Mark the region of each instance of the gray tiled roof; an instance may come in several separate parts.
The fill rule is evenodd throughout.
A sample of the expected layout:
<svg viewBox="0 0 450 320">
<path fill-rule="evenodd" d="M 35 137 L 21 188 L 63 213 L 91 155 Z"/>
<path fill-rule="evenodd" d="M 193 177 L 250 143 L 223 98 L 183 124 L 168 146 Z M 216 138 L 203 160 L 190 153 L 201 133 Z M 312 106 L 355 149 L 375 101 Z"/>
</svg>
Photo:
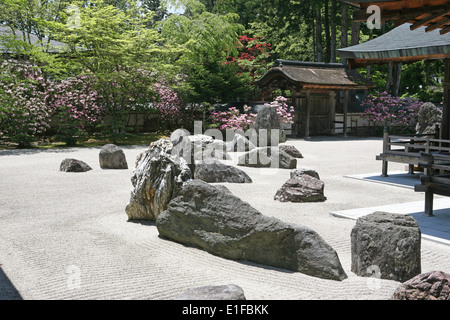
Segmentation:
<svg viewBox="0 0 450 320">
<path fill-rule="evenodd" d="M 427 33 L 424 26 L 411 32 L 410 28 L 411 24 L 406 23 L 374 39 L 364 43 L 338 50 L 338 54 L 341 58 L 356 59 L 375 59 L 380 60 L 384 59 L 409 58 L 414 59 L 414 57 L 434 55 L 448 55 L 450 58 L 450 33 L 441 35 L 438 29 Z"/>
</svg>

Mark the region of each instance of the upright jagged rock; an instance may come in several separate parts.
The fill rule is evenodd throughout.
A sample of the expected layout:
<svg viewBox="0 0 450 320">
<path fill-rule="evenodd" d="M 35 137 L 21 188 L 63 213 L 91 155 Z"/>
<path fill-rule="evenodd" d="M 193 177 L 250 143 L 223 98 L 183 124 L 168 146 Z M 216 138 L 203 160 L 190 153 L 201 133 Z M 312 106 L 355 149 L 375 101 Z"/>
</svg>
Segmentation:
<svg viewBox="0 0 450 320">
<path fill-rule="evenodd" d="M 151 144 L 149 150 L 140 155 L 133 175 L 131 179 L 133 187 L 131 194 L 130 200 L 125 210 L 130 220 L 149 220 L 154 221 L 161 212 L 167 209 L 169 202 L 178 195 L 184 183 L 193 177 L 185 160 L 178 156 L 171 154 L 172 148 L 172 144 L 169 140 L 161 139 Z"/>
</svg>

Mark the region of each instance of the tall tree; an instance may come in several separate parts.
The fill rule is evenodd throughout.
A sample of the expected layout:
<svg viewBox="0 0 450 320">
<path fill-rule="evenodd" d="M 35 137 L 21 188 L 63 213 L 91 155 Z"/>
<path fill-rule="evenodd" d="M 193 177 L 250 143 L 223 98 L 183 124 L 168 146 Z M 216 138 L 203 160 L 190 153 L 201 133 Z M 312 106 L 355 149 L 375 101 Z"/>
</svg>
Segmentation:
<svg viewBox="0 0 450 320">
<path fill-rule="evenodd" d="M 337 50 L 337 32 L 336 28 L 337 8 L 337 0 L 331 0 L 331 51 L 331 62 L 334 63 L 338 60 L 336 58 Z"/>
</svg>

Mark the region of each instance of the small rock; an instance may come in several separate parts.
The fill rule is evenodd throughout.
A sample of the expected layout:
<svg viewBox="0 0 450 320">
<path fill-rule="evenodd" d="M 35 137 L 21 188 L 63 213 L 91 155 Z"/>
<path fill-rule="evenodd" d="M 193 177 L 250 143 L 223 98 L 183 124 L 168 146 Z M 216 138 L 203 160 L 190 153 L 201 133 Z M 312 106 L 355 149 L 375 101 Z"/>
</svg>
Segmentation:
<svg viewBox="0 0 450 320">
<path fill-rule="evenodd" d="M 326 200 L 326 197 L 324 195 L 324 183 L 320 180 L 313 176 L 306 174 L 296 175 L 292 178 L 287 181 L 276 193 L 274 199 L 283 202 L 321 202 Z"/>
<path fill-rule="evenodd" d="M 64 159 L 60 165 L 60 171 L 67 172 L 86 172 L 92 170 L 92 169 L 89 165 L 84 162 L 80 160 L 68 158 L 69 159 Z"/>
<path fill-rule="evenodd" d="M 173 300 L 246 300 L 243 289 L 237 285 L 229 284 L 231 285 L 215 286 L 208 286 L 200 287 L 185 291 Z"/>
<path fill-rule="evenodd" d="M 301 176 L 305 174 L 320 180 L 320 177 L 317 171 L 310 169 L 305 169 L 301 168 L 299 169 L 295 169 L 291 171 L 290 176 L 291 179 L 297 176 Z"/>
<path fill-rule="evenodd" d="M 391 300 L 450 300 L 450 274 L 447 274 L 441 271 L 433 271 L 418 275 L 400 285 L 393 294 Z"/>
<path fill-rule="evenodd" d="M 295 147 L 290 145 L 279 145 L 280 150 L 284 151 L 285 152 L 291 156 L 295 158 L 304 158 L 300 151 Z"/>
<path fill-rule="evenodd" d="M 113 144 L 107 144 L 102 147 L 100 151 L 99 157 L 100 167 L 103 169 L 128 169 L 128 167 L 125 155 L 122 149 L 117 146 Z"/>
</svg>

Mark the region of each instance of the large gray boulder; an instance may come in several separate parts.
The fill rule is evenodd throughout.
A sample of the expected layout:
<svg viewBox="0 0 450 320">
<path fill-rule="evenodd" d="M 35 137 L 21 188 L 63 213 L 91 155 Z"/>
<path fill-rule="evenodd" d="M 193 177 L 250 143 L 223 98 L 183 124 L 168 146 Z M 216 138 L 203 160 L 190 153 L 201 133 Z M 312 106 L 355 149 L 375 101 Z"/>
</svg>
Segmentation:
<svg viewBox="0 0 450 320">
<path fill-rule="evenodd" d="M 418 121 L 415 128 L 417 134 L 425 134 L 434 135 L 438 126 L 441 124 L 442 120 L 443 111 L 431 102 L 427 102 L 422 105 L 419 110 L 418 115 Z"/>
<path fill-rule="evenodd" d="M 254 128 L 258 136 L 258 147 L 271 146 L 278 146 L 278 143 L 284 141 L 282 126 L 276 108 L 269 106 L 265 106 L 259 110 L 257 116 L 255 120 Z M 275 141 L 279 142 L 275 144 L 272 144 L 272 134 L 276 134 Z"/>
<path fill-rule="evenodd" d="M 156 225 L 160 236 L 183 244 L 203 249 L 210 253 L 224 258 L 236 260 L 245 260 L 302 273 L 312 276 L 327 279 L 342 280 L 347 277 L 342 267 L 336 252 L 314 231 L 304 227 L 288 224 L 272 217 L 265 216 L 245 202 L 234 195 L 223 185 L 212 185 L 200 180 L 191 180 L 185 184 L 179 196 L 172 200 L 167 210 L 161 213 L 156 220 Z"/>
<path fill-rule="evenodd" d="M 450 300 L 450 275 L 441 271 L 431 271 L 426 273 L 418 275 L 400 285 L 395 291 L 391 299 L 392 300 Z"/>
<path fill-rule="evenodd" d="M 92 168 L 86 163 L 80 160 L 70 158 L 66 158 L 61 162 L 60 167 L 60 171 L 67 172 L 86 172 L 92 170 Z"/>
<path fill-rule="evenodd" d="M 226 142 L 226 151 L 229 152 L 245 152 L 250 151 L 256 148 L 255 144 L 251 141 L 252 139 L 253 138 L 249 138 L 242 134 L 238 132 L 236 132 L 233 137 L 234 138 L 230 141 Z"/>
<path fill-rule="evenodd" d="M 186 129 L 180 128 L 181 129 L 177 129 L 172 132 L 170 138 L 170 142 L 172 143 L 173 147 L 177 147 L 176 146 L 184 141 L 185 137 L 189 137 L 190 136 L 190 132 Z"/>
<path fill-rule="evenodd" d="M 101 149 L 99 155 L 99 161 L 101 169 L 128 169 L 128 165 L 126 159 L 126 157 L 122 149 L 117 146 L 113 144 L 105 144 Z"/>
<path fill-rule="evenodd" d="M 415 219 L 409 215 L 405 215 L 382 212 L 375 212 L 375 213 L 359 218 L 351 232 L 351 253 L 352 259 L 351 270 L 356 274 L 360 276 L 373 276 L 368 270 L 379 270 L 379 275 L 381 279 L 388 279 L 403 282 L 421 273 L 421 231 Z"/>
<path fill-rule="evenodd" d="M 171 155 L 172 145 L 170 141 L 165 139 L 160 139 L 150 145 L 150 149 L 140 155 L 136 168 L 131 179 L 133 187 L 130 198 L 125 210 L 128 216 L 129 220 L 146 220 L 155 221 L 157 217 L 162 211 L 166 210 L 170 201 L 177 196 L 185 182 L 192 178 L 191 172 L 185 160 L 180 157 Z"/>
<path fill-rule="evenodd" d="M 213 160 L 205 160 L 196 164 L 195 168 L 194 177 L 195 179 L 199 179 L 211 183 L 252 183 L 252 179 L 243 171 L 235 167 L 224 164 L 217 160 Z"/>
<path fill-rule="evenodd" d="M 285 182 L 281 188 L 275 193 L 274 199 L 283 202 L 322 202 L 326 200 L 324 193 L 324 182 L 320 180 L 314 176 L 307 174 L 303 174 L 299 175 L 295 175 Z"/>
<path fill-rule="evenodd" d="M 243 154 L 238 158 L 238 165 L 242 166 L 263 168 L 266 167 L 274 168 L 291 169 L 295 169 L 297 165 L 297 160 L 278 148 L 279 147 L 264 147 L 262 148 L 258 148 Z"/>
<path fill-rule="evenodd" d="M 246 300 L 243 289 L 237 285 L 229 284 L 231 285 L 213 286 L 206 286 L 194 288 L 186 291 L 177 296 L 174 300 Z"/>
</svg>

